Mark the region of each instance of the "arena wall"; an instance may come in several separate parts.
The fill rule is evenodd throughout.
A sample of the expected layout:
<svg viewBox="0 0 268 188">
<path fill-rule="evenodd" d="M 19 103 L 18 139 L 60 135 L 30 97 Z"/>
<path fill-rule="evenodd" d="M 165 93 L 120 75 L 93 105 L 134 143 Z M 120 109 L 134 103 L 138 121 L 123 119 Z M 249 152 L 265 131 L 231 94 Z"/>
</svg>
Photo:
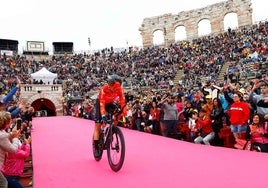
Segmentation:
<svg viewBox="0 0 268 188">
<path fill-rule="evenodd" d="M 206 19 L 210 20 L 211 26 L 211 33 L 216 34 L 224 32 L 224 18 L 226 14 L 231 13 L 236 13 L 238 18 L 238 27 L 252 25 L 252 15 L 251 0 L 228 0 L 228 1 L 217 3 L 203 8 L 186 11 L 181 12 L 175 15 L 173 14 L 166 14 L 159 16 L 144 19 L 142 25 L 139 29 L 142 35 L 143 47 L 148 47 L 153 45 L 153 35 L 155 31 L 160 30 L 163 32 L 165 45 L 167 46 L 175 42 L 175 31 L 178 26 L 184 26 L 186 29 L 187 40 L 191 41 L 193 39 L 198 37 L 198 24 L 201 20 Z"/>
</svg>

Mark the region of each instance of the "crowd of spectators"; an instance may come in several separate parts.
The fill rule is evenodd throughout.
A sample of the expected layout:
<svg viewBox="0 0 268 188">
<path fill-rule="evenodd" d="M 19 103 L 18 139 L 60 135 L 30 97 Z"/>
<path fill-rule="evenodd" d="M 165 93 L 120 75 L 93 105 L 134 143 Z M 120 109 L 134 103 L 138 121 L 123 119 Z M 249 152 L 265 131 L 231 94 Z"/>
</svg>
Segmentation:
<svg viewBox="0 0 268 188">
<path fill-rule="evenodd" d="M 119 53 L 117 57 L 125 57 L 123 61 L 118 59 L 115 64 L 111 63 L 105 64 L 110 69 L 104 69 L 104 76 L 108 74 L 119 74 L 125 83 L 131 82 L 133 88 L 137 87 L 147 86 L 145 90 L 133 90 L 136 92 L 126 92 L 126 98 L 128 102 L 128 114 L 124 121 L 125 126 L 134 129 L 160 135 L 173 137 L 199 143 L 219 145 L 223 145 L 222 139 L 218 136 L 223 125 L 230 125 L 234 124 L 233 117 L 238 113 L 231 111 L 243 102 L 249 105 L 249 110 L 245 110 L 245 114 L 238 114 L 246 120 L 242 124 L 249 124 L 251 121 L 251 116 L 256 112 L 264 114 L 259 109 L 252 97 L 259 95 L 258 101 L 266 97 L 267 67 L 266 69 L 268 51 L 267 40 L 268 22 L 262 22 L 255 25 L 234 30 L 229 29 L 227 32 L 221 34 L 202 37 L 192 41 L 192 43 L 184 41 L 179 43 L 174 44 L 167 48 L 153 47 L 145 49 L 139 50 L 132 49 Z M 161 108 L 162 101 L 164 95 L 173 96 L 175 98 L 168 102 L 177 106 L 178 110 L 177 121 L 181 123 L 178 127 L 179 136 L 172 129 L 167 133 L 165 127 L 164 118 L 165 114 Z M 211 128 L 207 128 L 207 133 L 200 138 L 201 133 L 193 133 L 201 130 L 195 130 L 194 125 L 189 125 L 192 119 L 192 114 L 197 114 L 196 121 L 199 121 L 199 128 L 201 123 L 200 118 L 210 118 L 211 124 Z M 225 62 L 232 62 L 226 71 L 223 81 L 216 80 Z M 171 84 L 170 80 L 174 80 L 175 74 L 180 68 L 184 73 L 178 85 Z M 190 138 L 185 133 L 185 128 L 182 124 L 187 124 L 190 131 Z M 254 68 L 258 70 L 251 81 L 249 78 Z M 85 112 L 89 119 L 91 108 L 87 106 Z M 240 134 L 240 130 L 232 129 L 235 137 Z M 80 109 L 84 106 L 79 103 L 80 107 L 73 107 L 78 114 Z M 116 68 L 122 61 L 126 66 Z M 154 104 L 158 105 L 158 110 L 152 109 Z M 114 53 L 110 50 L 110 56 L 115 57 Z M 258 85 L 254 81 L 263 82 Z M 234 104 L 233 97 L 238 102 Z M 124 54 L 128 53 L 128 59 Z M 101 80 L 106 80 L 103 76 Z"/>
<path fill-rule="evenodd" d="M 15 181 L 17 177 L 21 175 L 23 170 L 23 160 L 17 160 L 21 165 L 19 170 L 13 173 L 5 169 L 12 169 L 9 165 L 15 161 L 18 154 L 24 153 L 26 158 L 30 153 L 30 137 L 34 108 L 21 99 L 19 91 L 20 82 L 24 84 L 40 84 L 40 81 L 32 80 L 30 74 L 44 67 L 59 76 L 50 84 L 63 84 L 63 97 L 67 100 L 75 96 L 83 97 L 83 101 L 70 104 L 65 112 L 70 115 L 83 118 L 92 119 L 92 111 L 95 99 L 90 93 L 96 93 L 106 80 L 107 75 L 116 74 L 122 78 L 127 104 L 127 115 L 122 118 L 122 126 L 139 131 L 170 137 L 195 143 L 219 146 L 223 146 L 223 141 L 219 134 L 224 125 L 230 126 L 235 138 L 253 138 L 253 145 L 260 150 L 267 152 L 268 121 L 268 71 L 267 67 L 268 45 L 268 22 L 264 21 L 254 25 L 237 29 L 230 29 L 222 34 L 204 36 L 190 42 L 186 41 L 177 42 L 167 47 L 155 46 L 140 49 L 133 47 L 117 52 L 111 47 L 92 54 L 59 55 L 41 60 L 32 56 L 17 55 L 10 57 L 0 55 L 0 85 L 1 99 L 0 103 L 1 111 L 0 117 L 1 123 L 1 157 L 7 152 L 11 154 L 3 164 L 2 174 L 7 177 L 8 181 Z M 231 63 L 225 73 L 223 80 L 217 80 L 223 65 L 227 62 Z M 179 69 L 184 73 L 178 83 L 174 84 L 174 79 Z M 255 68 L 254 80 L 248 79 Z M 1 183 L 6 184 L 2 176 Z M 11 141 L 7 142 L 9 135 Z M 10 131 L 10 135 L 4 133 Z"/>
<path fill-rule="evenodd" d="M 231 95 L 239 90 L 244 89 L 243 95 L 248 103 L 250 93 L 252 94 L 253 81 L 248 79 L 252 72 L 251 65 L 260 71 L 256 73 L 256 79 L 261 80 L 266 78 L 267 73 L 268 37 L 267 39 L 268 22 L 266 21 L 254 25 L 235 29 L 230 29 L 223 33 L 215 35 L 210 35 L 198 38 L 190 42 L 186 41 L 177 42 L 167 47 L 157 46 L 142 48 L 130 47 L 121 51 L 114 51 L 112 47 L 101 50 L 92 54 L 56 55 L 41 60 L 32 56 L 17 55 L 12 57 L 8 57 L 4 55 L 0 57 L 1 66 L 0 79 L 0 91 L 5 94 L 16 85 L 16 76 L 18 76 L 23 84 L 35 84 L 36 82 L 31 79 L 30 74 L 37 71 L 45 66 L 49 71 L 59 74 L 52 84 L 63 84 L 63 97 L 67 100 L 73 96 L 80 96 L 84 98 L 84 102 L 71 104 L 67 109 L 66 114 L 91 119 L 91 112 L 94 101 L 90 94 L 96 92 L 105 82 L 107 75 L 116 74 L 121 76 L 126 93 L 126 97 L 128 101 L 129 113 L 125 120 L 128 127 L 142 131 L 150 132 L 161 135 L 163 131 L 163 121 L 164 115 L 161 111 L 158 118 L 154 120 L 154 126 L 144 129 L 135 118 L 135 114 L 131 110 L 133 106 L 140 105 L 142 114 L 137 117 L 151 117 L 150 110 L 153 103 L 159 104 L 165 94 L 171 96 L 176 95 L 176 100 L 180 102 L 180 108 L 178 116 L 178 121 L 189 122 L 191 115 L 186 112 L 187 108 L 197 110 L 198 114 L 209 99 L 220 98 L 224 112 L 228 111 L 229 104 L 224 97 L 224 91 L 228 91 Z M 231 66 L 227 70 L 224 76 L 224 80 L 218 80 L 218 76 L 223 66 L 226 62 L 231 62 Z M 183 74 L 178 83 L 174 84 L 174 78 L 179 70 L 183 70 Z M 251 112 L 254 112 L 254 105 L 252 105 Z M 207 116 L 211 110 L 206 109 Z M 228 119 L 224 115 L 224 118 L 228 124 Z M 223 87 L 228 84 L 228 88 Z"/>
<path fill-rule="evenodd" d="M 16 80 L 11 84 L 10 89 L 6 95 L 1 94 L 0 99 L 0 149 L 0 161 L 1 165 L 0 178 L 0 187 L 14 187 L 19 188 L 24 186 L 20 182 L 20 178 L 24 172 L 24 163 L 26 158 L 30 156 L 30 146 L 31 138 L 32 118 L 34 115 L 34 108 L 23 99 L 20 99 L 20 90 L 21 82 L 17 77 Z"/>
</svg>

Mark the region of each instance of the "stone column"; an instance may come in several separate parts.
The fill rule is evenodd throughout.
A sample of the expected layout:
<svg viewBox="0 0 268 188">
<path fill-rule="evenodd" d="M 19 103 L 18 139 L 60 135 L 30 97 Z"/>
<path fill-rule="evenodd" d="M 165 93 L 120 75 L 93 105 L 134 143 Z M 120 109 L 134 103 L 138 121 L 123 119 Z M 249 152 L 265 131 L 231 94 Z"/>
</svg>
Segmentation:
<svg viewBox="0 0 268 188">
<path fill-rule="evenodd" d="M 237 12 L 238 19 L 238 23 L 239 27 L 244 26 L 248 26 L 253 24 L 252 21 L 252 10 L 253 9 L 249 8 L 246 10 L 241 10 Z"/>
<path fill-rule="evenodd" d="M 185 22 L 185 26 L 187 38 L 187 40 L 191 40 L 198 37 L 198 25 L 196 21 L 195 20 L 192 20 Z"/>
<path fill-rule="evenodd" d="M 224 18 L 219 16 L 217 18 L 216 15 L 214 19 L 211 19 L 211 33 L 216 34 L 222 33 L 224 30 Z"/>
<path fill-rule="evenodd" d="M 144 48 L 145 47 L 153 46 L 153 35 L 151 30 L 147 29 L 146 30 L 142 30 L 141 32 L 143 44 Z"/>
<path fill-rule="evenodd" d="M 175 29 L 172 25 L 168 25 L 167 28 L 166 26 L 163 32 L 164 36 L 164 42 L 166 47 L 167 47 L 169 46 L 175 42 Z"/>
</svg>

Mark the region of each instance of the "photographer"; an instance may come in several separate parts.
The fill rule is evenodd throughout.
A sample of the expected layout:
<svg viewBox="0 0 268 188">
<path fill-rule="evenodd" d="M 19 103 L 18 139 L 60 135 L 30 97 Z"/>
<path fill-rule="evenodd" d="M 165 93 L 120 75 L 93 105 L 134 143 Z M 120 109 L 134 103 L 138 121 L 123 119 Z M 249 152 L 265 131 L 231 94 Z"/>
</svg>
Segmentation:
<svg viewBox="0 0 268 188">
<path fill-rule="evenodd" d="M 133 121 L 132 123 L 134 127 L 134 129 L 137 129 L 139 131 L 143 131 L 141 124 L 142 112 L 142 107 L 139 100 L 137 99 L 134 104 L 132 108 L 132 117 L 133 117 L 132 121 Z"/>
</svg>

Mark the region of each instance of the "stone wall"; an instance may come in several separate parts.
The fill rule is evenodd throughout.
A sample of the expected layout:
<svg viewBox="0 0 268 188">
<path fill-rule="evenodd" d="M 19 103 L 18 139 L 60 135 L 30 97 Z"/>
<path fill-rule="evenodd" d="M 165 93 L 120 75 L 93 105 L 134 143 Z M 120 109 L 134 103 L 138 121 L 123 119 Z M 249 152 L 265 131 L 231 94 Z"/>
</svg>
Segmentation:
<svg viewBox="0 0 268 188">
<path fill-rule="evenodd" d="M 186 30 L 187 40 L 191 40 L 198 37 L 198 24 L 201 20 L 206 19 L 210 20 L 211 26 L 211 32 L 214 34 L 224 32 L 224 18 L 226 14 L 231 13 L 236 13 L 238 18 L 238 27 L 252 25 L 252 15 L 251 0 L 228 0 L 228 1 L 217 3 L 203 8 L 186 11 L 181 12 L 175 15 L 173 14 L 166 14 L 159 16 L 144 19 L 142 25 L 139 29 L 141 33 L 144 47 L 153 46 L 153 35 L 155 31 L 160 30 L 163 32 L 164 36 L 165 47 L 175 42 L 175 31 L 178 26 L 184 26 Z"/>
<path fill-rule="evenodd" d="M 27 103 L 32 104 L 33 102 L 43 98 L 49 100 L 54 105 L 57 117 L 58 116 L 63 115 L 63 107 L 62 100 L 63 96 L 62 85 L 38 85 L 34 84 L 30 85 L 26 85 L 22 84 L 21 87 L 20 91 L 20 95 L 21 99 L 24 99 Z"/>
</svg>

